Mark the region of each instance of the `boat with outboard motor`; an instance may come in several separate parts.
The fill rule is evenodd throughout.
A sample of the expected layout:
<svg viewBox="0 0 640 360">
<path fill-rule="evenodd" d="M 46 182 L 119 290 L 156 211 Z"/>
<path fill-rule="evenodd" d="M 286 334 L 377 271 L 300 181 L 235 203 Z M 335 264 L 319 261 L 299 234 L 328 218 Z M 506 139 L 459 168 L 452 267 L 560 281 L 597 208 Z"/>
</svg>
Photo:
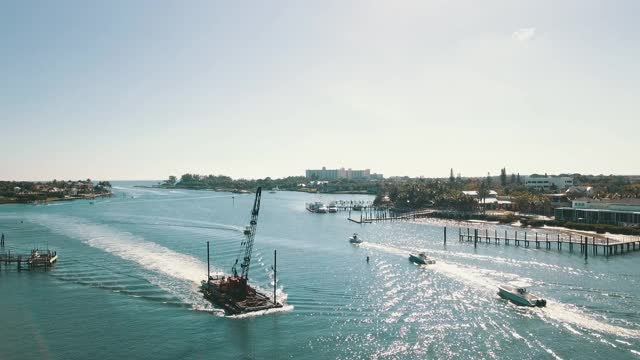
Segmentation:
<svg viewBox="0 0 640 360">
<path fill-rule="evenodd" d="M 499 288 L 498 294 L 499 296 L 521 306 L 540 307 L 546 306 L 546 300 L 538 297 L 528 292 L 527 288 L 523 285 L 519 285 L 515 286 L 513 285 L 503 284 L 497 287 Z"/>
<path fill-rule="evenodd" d="M 421 252 L 417 254 L 410 254 L 409 259 L 412 262 L 420 265 L 435 264 L 435 260 L 431 259 L 428 258 L 424 252 Z"/>
<path fill-rule="evenodd" d="M 363 242 L 364 241 L 360 238 L 359 238 L 357 233 L 355 233 L 350 237 L 349 238 L 349 242 L 353 244 L 359 244 Z"/>
</svg>

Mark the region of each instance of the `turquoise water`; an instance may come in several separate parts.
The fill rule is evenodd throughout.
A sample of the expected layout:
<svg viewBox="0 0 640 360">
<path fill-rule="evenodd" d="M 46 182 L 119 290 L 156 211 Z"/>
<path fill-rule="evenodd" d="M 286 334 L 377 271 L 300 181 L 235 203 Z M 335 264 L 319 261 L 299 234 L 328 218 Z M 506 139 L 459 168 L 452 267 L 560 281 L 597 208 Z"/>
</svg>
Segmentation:
<svg viewBox="0 0 640 360">
<path fill-rule="evenodd" d="M 304 209 L 305 201 L 372 200 L 366 196 L 312 195 L 292 192 L 264 193 L 250 278 L 252 283 L 270 292 L 273 249 L 278 249 L 278 296 L 289 304 L 282 312 L 235 318 L 223 316 L 197 293 L 197 283 L 206 276 L 206 240 L 211 241 L 213 270 L 229 272 L 238 253 L 254 196 L 200 191 L 133 188 L 133 183 L 115 183 L 116 196 L 109 199 L 57 203 L 44 206 L 0 205 L 0 226 L 12 251 L 29 250 L 33 245 L 57 249 L 61 260 L 51 272 L 21 271 L 3 265 L 0 280 L 0 359 L 274 359 L 365 359 L 460 358 L 567 359 L 640 358 L 640 254 L 582 259 L 580 254 L 482 244 L 475 249 L 454 239 L 457 230 L 450 229 L 449 242 L 443 247 L 442 224 L 391 223 L 360 226 L 346 221 L 346 214 L 311 214 Z M 547 309 L 518 308 L 496 296 L 498 283 L 515 280 L 531 283 L 533 291 L 548 299 Z M 408 252 L 424 248 L 438 263 L 422 269 L 408 262 Z M 347 243 L 347 236 L 357 231 L 366 242 L 358 246 Z"/>
</svg>

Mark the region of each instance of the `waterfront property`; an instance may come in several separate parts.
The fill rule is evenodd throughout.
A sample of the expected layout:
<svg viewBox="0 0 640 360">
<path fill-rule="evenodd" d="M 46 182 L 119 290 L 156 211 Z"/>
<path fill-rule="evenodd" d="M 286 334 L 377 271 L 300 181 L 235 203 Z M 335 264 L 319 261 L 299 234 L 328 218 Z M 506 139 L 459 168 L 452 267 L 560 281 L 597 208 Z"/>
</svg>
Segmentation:
<svg viewBox="0 0 640 360">
<path fill-rule="evenodd" d="M 480 197 L 478 191 L 462 191 L 463 195 L 471 197 L 477 202 L 478 206 L 483 208 L 486 210 L 494 210 L 513 211 L 517 210 L 516 205 L 511 201 L 510 197 L 504 197 L 506 196 L 499 197 L 497 192 L 494 190 L 489 190 L 486 194 L 484 198 Z"/>
<path fill-rule="evenodd" d="M 577 199 L 572 202 L 572 207 L 561 207 L 554 210 L 555 220 L 594 224 L 606 224 L 620 226 L 640 226 L 640 199 L 635 199 L 630 198 L 626 199 L 616 199 L 612 200 L 604 199 Z"/>
</svg>

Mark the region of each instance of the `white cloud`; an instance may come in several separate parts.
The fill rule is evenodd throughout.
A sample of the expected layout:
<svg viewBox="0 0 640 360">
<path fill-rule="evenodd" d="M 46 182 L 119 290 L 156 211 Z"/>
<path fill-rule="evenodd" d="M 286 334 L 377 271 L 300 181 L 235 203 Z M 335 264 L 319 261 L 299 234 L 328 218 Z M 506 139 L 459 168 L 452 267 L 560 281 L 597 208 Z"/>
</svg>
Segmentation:
<svg viewBox="0 0 640 360">
<path fill-rule="evenodd" d="M 534 38 L 536 33 L 536 29 L 534 28 L 521 28 L 523 29 L 519 29 L 512 33 L 512 39 L 523 42 L 525 42 L 529 41 Z"/>
</svg>

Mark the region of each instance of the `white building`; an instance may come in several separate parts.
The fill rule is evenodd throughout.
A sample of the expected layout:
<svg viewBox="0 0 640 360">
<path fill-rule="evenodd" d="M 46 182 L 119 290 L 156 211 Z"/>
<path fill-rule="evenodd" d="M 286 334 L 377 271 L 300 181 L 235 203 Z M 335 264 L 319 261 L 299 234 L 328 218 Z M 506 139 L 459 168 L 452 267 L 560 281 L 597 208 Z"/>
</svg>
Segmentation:
<svg viewBox="0 0 640 360">
<path fill-rule="evenodd" d="M 545 190 L 549 190 L 553 187 L 558 190 L 566 189 L 574 185 L 574 181 L 572 177 L 548 176 L 526 176 L 525 179 L 524 184 L 526 187 Z"/>
<path fill-rule="evenodd" d="M 382 179 L 384 175 L 380 174 L 371 173 L 369 169 L 359 170 L 347 169 L 343 168 L 337 169 L 327 169 L 326 167 L 322 167 L 322 169 L 307 169 L 305 172 L 305 176 L 310 179 L 326 180 L 349 179 Z"/>
</svg>

